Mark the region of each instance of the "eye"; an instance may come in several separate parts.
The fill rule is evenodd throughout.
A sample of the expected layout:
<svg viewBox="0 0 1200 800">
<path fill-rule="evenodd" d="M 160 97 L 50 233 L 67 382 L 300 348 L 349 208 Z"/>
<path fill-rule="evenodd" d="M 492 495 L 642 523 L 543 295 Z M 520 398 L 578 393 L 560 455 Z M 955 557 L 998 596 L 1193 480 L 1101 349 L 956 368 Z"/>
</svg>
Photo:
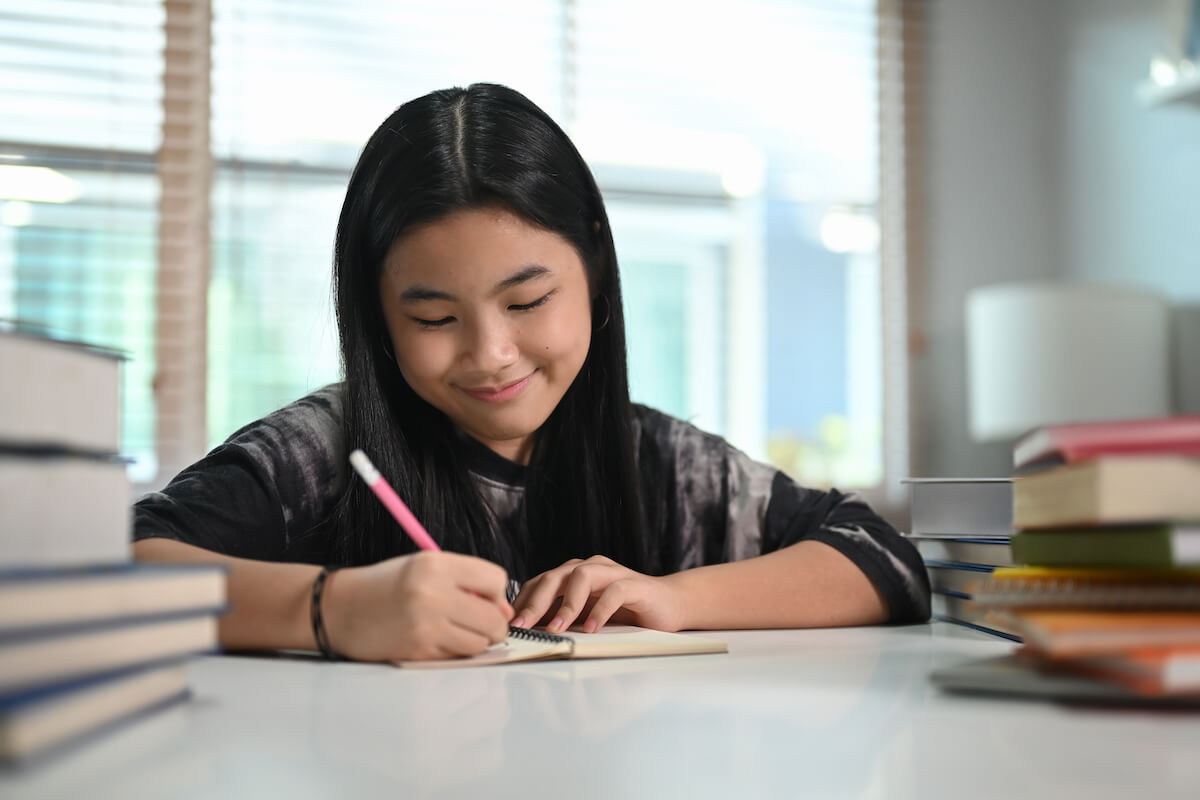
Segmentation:
<svg viewBox="0 0 1200 800">
<path fill-rule="evenodd" d="M 523 304 L 513 304 L 509 306 L 509 310 L 518 311 L 528 311 L 540 306 L 547 302 L 548 300 L 554 292 L 552 291 L 529 303 Z"/>
<path fill-rule="evenodd" d="M 447 325 L 455 320 L 455 318 L 451 316 L 432 320 L 422 318 L 412 317 L 412 320 L 418 324 L 421 328 L 438 328 Z"/>
</svg>

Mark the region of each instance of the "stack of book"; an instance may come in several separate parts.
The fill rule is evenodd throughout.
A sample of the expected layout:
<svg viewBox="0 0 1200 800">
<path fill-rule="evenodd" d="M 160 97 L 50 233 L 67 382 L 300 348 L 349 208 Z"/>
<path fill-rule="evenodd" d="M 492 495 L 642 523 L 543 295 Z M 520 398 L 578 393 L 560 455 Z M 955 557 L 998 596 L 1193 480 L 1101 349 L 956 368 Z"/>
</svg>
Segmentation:
<svg viewBox="0 0 1200 800">
<path fill-rule="evenodd" d="M 1014 450 L 1014 513 L 1013 558 L 1022 568 L 996 570 L 974 593 L 975 604 L 994 623 L 1009 628 L 1024 640 L 1023 656 L 1037 669 L 1084 674 L 1119 684 L 1141 695 L 1200 695 L 1200 415 L 1127 421 L 1049 426 L 1018 440 Z"/>
<path fill-rule="evenodd" d="M 910 478 L 905 481 L 910 487 L 911 526 L 909 536 L 921 555 L 929 575 L 932 592 L 932 612 L 935 619 L 966 626 L 1011 640 L 1016 636 L 1002 624 L 989 619 L 971 603 L 974 586 L 991 574 L 994 569 L 1012 565 L 1010 539 L 1012 531 L 1012 480 L 1008 478 Z"/>
<path fill-rule="evenodd" d="M 225 574 L 218 567 L 134 565 L 131 561 L 131 491 L 125 461 L 119 458 L 120 355 L 94 347 L 52 339 L 14 326 L 0 327 L 0 369 L 7 378 L 0 399 L 0 763 L 11 764 L 32 760 L 189 694 L 184 659 L 216 648 L 216 617 L 225 604 Z"/>
</svg>

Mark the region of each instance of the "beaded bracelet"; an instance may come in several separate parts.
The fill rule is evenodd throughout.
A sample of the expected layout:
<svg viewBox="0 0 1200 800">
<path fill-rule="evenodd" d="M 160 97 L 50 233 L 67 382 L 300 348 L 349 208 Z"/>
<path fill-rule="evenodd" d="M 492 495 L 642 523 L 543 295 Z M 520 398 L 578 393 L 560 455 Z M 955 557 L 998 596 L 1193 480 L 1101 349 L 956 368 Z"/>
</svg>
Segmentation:
<svg viewBox="0 0 1200 800">
<path fill-rule="evenodd" d="M 323 567 L 313 582 L 311 598 L 311 619 L 314 637 L 317 647 L 323 656 L 330 660 L 338 660 L 341 658 L 331 647 L 324 623 L 321 602 L 327 577 L 337 568 Z"/>
</svg>

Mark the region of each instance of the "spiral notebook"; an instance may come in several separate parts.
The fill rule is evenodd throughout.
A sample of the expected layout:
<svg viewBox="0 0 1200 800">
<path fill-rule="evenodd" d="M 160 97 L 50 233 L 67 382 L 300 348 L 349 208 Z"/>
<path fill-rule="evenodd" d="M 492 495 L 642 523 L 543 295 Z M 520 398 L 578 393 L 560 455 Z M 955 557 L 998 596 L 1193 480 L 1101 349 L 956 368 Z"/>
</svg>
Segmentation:
<svg viewBox="0 0 1200 800">
<path fill-rule="evenodd" d="M 451 659 L 394 662 L 401 667 L 422 669 L 468 667 L 540 660 L 619 658 L 728 652 L 727 643 L 716 639 L 630 627 L 605 628 L 592 634 L 572 632 L 564 636 L 525 628 L 510 627 L 506 641 L 493 646 L 476 656 Z"/>
</svg>

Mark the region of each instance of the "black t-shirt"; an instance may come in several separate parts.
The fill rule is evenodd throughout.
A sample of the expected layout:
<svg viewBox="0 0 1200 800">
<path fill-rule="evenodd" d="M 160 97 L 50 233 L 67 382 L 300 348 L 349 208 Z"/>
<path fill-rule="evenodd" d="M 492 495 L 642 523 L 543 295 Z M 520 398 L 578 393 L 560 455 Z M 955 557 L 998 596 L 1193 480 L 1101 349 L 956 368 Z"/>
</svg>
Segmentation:
<svg viewBox="0 0 1200 800">
<path fill-rule="evenodd" d="M 805 539 L 825 542 L 852 560 L 884 595 L 893 622 L 914 622 L 929 619 L 929 581 L 915 548 L 854 495 L 803 488 L 774 467 L 755 461 L 720 438 L 661 412 L 635 405 L 634 431 L 643 495 L 664 496 L 666 509 L 659 531 L 661 551 L 672 554 L 668 572 L 766 554 Z M 134 539 L 166 537 L 232 556 L 262 560 L 332 563 L 332 512 L 350 477 L 343 430 L 343 386 L 335 383 L 242 428 L 198 462 L 180 473 L 163 490 L 141 498 L 134 507 Z M 465 436 L 460 443 L 483 502 L 505 530 L 520 524 L 525 469 Z"/>
</svg>

